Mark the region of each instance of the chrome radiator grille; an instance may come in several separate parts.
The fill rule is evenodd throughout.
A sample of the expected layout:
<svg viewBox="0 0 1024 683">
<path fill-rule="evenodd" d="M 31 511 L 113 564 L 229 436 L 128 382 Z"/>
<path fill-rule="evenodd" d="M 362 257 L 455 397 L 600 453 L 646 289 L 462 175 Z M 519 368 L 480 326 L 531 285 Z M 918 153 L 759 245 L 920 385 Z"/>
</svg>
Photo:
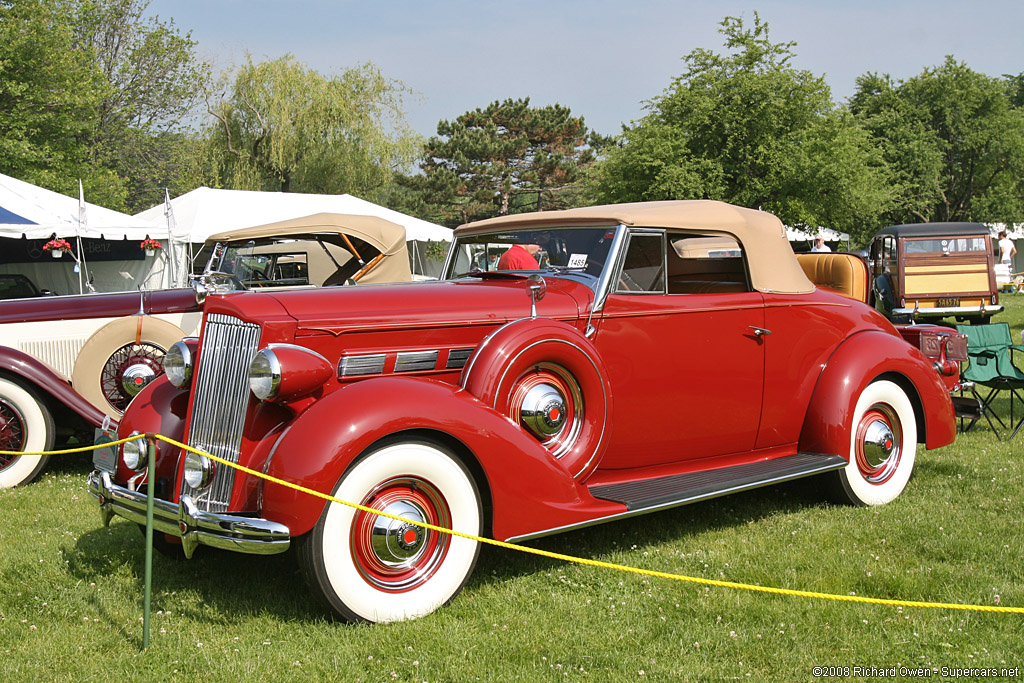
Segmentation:
<svg viewBox="0 0 1024 683">
<path fill-rule="evenodd" d="M 249 367 L 258 347 L 261 327 L 227 315 L 210 314 L 207 318 L 193 384 L 191 417 L 189 427 L 188 445 L 232 462 L 238 462 L 249 392 L 248 375 Z M 182 493 L 191 496 L 199 509 L 211 512 L 224 512 L 228 508 L 236 472 L 233 468 L 218 465 L 216 475 L 211 485 L 203 491 L 196 491 L 182 481 Z"/>
</svg>

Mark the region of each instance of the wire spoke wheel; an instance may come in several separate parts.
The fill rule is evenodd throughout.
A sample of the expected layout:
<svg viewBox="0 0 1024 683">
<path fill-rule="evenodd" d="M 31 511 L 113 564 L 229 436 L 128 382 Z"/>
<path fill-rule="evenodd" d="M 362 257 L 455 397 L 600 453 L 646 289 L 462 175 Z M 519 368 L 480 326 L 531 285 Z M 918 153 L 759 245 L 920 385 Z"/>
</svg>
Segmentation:
<svg viewBox="0 0 1024 683">
<path fill-rule="evenodd" d="M 100 378 L 101 391 L 109 404 L 119 412 L 123 412 L 132 399 L 151 381 L 163 374 L 162 361 L 166 350 L 149 342 L 127 344 L 114 351 L 103 366 Z"/>
<path fill-rule="evenodd" d="M 24 451 L 25 439 L 25 431 L 23 418 L 13 405 L 4 400 L 0 399 L 0 450 L 7 451 Z M 20 455 L 0 455 L 0 469 L 5 469 L 15 461 Z"/>
</svg>

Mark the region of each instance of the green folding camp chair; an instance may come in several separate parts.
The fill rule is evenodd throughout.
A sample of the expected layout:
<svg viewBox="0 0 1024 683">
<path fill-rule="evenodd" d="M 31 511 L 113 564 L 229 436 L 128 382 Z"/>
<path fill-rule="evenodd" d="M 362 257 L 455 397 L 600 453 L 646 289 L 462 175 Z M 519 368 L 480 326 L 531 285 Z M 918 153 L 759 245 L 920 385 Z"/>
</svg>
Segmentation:
<svg viewBox="0 0 1024 683">
<path fill-rule="evenodd" d="M 1024 395 L 1020 394 L 1024 387 L 1024 373 L 1013 364 L 1012 351 L 1024 352 L 1024 346 L 1013 345 L 1009 326 L 1006 322 L 977 325 L 958 325 L 956 330 L 968 336 L 968 366 L 961 373 L 962 380 L 975 383 L 970 392 L 982 402 L 982 412 L 998 439 L 1002 439 L 991 418 L 995 419 L 1003 429 L 1013 429 L 1008 440 L 1012 439 L 1024 424 Z M 994 411 L 993 403 L 997 396 L 1006 391 L 1010 392 L 1010 418 L 1007 424 Z M 1022 418 L 1016 422 L 1014 416 L 1014 401 L 1020 402 L 1022 406 Z M 983 398 L 977 391 L 978 386 L 986 387 L 988 392 Z"/>
</svg>

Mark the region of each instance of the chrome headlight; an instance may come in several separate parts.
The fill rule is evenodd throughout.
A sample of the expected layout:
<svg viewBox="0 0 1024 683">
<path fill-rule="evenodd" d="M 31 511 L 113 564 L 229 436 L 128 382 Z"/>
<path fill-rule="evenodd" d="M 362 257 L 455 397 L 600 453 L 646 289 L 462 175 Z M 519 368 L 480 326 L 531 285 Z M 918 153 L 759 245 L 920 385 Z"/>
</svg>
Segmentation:
<svg viewBox="0 0 1024 683">
<path fill-rule="evenodd" d="M 281 363 L 273 350 L 266 348 L 256 354 L 250 366 L 249 381 L 251 392 L 260 400 L 267 400 L 275 398 L 278 394 L 281 382 Z"/>
<path fill-rule="evenodd" d="M 185 482 L 193 489 L 199 490 L 208 486 L 212 480 L 214 472 L 214 462 L 206 457 L 190 451 L 185 457 L 183 477 Z"/>
<path fill-rule="evenodd" d="M 137 439 L 133 441 L 125 442 L 122 446 L 122 459 L 126 467 L 136 472 L 141 470 L 148 464 L 147 449 L 148 445 L 146 439 Z M 133 431 L 129 436 L 136 436 L 141 433 L 137 431 Z"/>
<path fill-rule="evenodd" d="M 163 369 L 168 379 L 174 386 L 181 388 L 187 385 L 191 378 L 193 367 L 193 360 L 191 350 L 183 341 L 178 341 L 172 345 L 165 355 L 163 361 Z"/>
</svg>

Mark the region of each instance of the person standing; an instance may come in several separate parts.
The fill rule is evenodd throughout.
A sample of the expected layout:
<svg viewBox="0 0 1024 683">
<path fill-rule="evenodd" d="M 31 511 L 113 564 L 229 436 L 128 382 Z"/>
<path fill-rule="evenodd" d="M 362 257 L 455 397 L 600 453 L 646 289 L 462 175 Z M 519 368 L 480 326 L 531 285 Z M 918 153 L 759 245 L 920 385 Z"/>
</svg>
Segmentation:
<svg viewBox="0 0 1024 683">
<path fill-rule="evenodd" d="M 1001 263 L 1009 266 L 1012 274 L 1013 266 L 1013 258 L 1017 252 L 1014 242 L 1009 239 L 1005 230 L 1001 230 L 998 234 L 999 239 L 998 242 Z"/>
</svg>

